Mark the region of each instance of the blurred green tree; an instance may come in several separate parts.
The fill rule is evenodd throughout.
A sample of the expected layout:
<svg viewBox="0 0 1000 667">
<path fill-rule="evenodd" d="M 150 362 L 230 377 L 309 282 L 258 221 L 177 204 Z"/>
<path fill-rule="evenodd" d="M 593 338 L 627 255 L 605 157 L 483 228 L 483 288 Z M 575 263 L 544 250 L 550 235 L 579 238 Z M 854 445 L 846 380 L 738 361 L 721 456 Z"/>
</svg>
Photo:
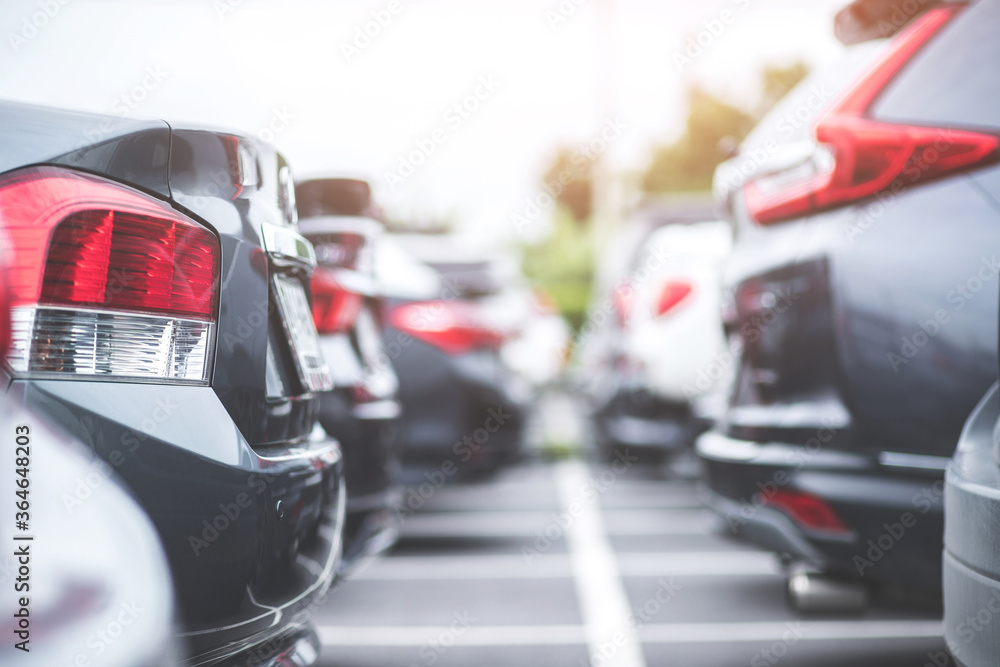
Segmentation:
<svg viewBox="0 0 1000 667">
<path fill-rule="evenodd" d="M 757 121 L 761 118 L 772 108 L 796 85 L 809 74 L 809 67 L 800 60 L 786 67 L 770 66 L 765 68 L 761 75 L 762 98 L 755 114 Z"/>
<path fill-rule="evenodd" d="M 688 115 L 684 134 L 674 142 L 654 149 L 651 162 L 642 176 L 641 187 L 644 192 L 653 193 L 706 190 L 710 188 L 715 167 L 728 156 L 719 147 L 725 144 L 736 145 L 777 102 L 808 73 L 808 66 L 801 62 L 796 62 L 786 67 L 767 66 L 761 74 L 761 100 L 755 111 L 742 110 L 699 87 L 693 87 L 688 92 Z"/>
<path fill-rule="evenodd" d="M 584 151 L 562 146 L 554 154 L 540 185 L 555 201 L 550 235 L 540 244 L 522 246 L 523 270 L 527 278 L 549 294 L 572 326 L 578 329 L 584 321 L 592 287 L 594 250 L 592 232 L 594 162 Z M 656 193 L 704 190 L 710 188 L 714 169 L 725 157 L 719 150 L 720 141 L 741 141 L 757 121 L 807 73 L 808 67 L 800 61 L 786 67 L 769 66 L 761 74 L 761 102 L 755 110 L 743 110 L 697 87 L 688 92 L 688 116 L 684 134 L 672 144 L 655 148 L 652 163 L 641 178 L 642 189 L 648 193 Z"/>
<path fill-rule="evenodd" d="M 554 154 L 542 180 L 542 191 L 552 196 L 556 205 L 551 217 L 552 223 L 551 232 L 543 243 L 522 248 L 523 270 L 529 280 L 549 295 L 572 327 L 580 327 L 589 301 L 593 270 L 593 250 L 590 223 L 593 213 L 594 157 L 580 149 L 561 147 Z"/>
<path fill-rule="evenodd" d="M 593 210 L 593 159 L 578 150 L 566 147 L 559 148 L 543 177 L 543 187 L 556 201 L 567 209 L 577 223 L 583 224 L 591 217 Z"/>
<path fill-rule="evenodd" d="M 581 327 L 589 303 L 593 274 L 593 251 L 591 228 L 581 229 L 581 222 L 567 205 L 559 205 L 554 212 L 551 233 L 541 244 L 523 246 L 522 251 L 522 268 L 529 281 L 550 296 L 562 314 L 574 329 Z"/>
</svg>

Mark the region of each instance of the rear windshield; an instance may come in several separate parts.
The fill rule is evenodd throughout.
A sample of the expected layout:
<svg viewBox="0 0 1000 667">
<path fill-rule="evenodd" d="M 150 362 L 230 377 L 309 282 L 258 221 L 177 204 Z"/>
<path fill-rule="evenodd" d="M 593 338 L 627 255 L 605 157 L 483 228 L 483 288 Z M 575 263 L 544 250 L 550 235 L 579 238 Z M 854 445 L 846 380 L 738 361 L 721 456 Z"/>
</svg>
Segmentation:
<svg viewBox="0 0 1000 667">
<path fill-rule="evenodd" d="M 369 215 L 373 204 L 371 189 L 368 183 L 362 180 L 343 178 L 330 178 L 306 181 L 296 186 L 296 199 L 299 217 L 303 218 L 323 216 L 360 216 Z"/>
<path fill-rule="evenodd" d="M 496 266 L 489 262 L 468 262 L 440 263 L 430 262 L 429 264 L 445 278 L 446 283 L 455 291 L 458 298 L 468 298 L 472 299 L 496 294 L 502 291 L 504 286 Z"/>
<path fill-rule="evenodd" d="M 919 52 L 879 97 L 872 110 L 874 117 L 889 121 L 911 122 L 922 125 L 1000 129 L 1000 40 L 997 33 L 1000 26 L 1000 3 L 981 2 L 963 11 Z"/>
</svg>

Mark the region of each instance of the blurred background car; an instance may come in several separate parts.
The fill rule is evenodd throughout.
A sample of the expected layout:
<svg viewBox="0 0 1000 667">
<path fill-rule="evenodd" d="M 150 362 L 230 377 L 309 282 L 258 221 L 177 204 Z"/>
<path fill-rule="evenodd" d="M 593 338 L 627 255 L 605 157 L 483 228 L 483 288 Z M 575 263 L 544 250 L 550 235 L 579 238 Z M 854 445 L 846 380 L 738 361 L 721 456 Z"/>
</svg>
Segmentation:
<svg viewBox="0 0 1000 667">
<path fill-rule="evenodd" d="M 719 427 L 698 439 L 712 505 L 726 517 L 732 530 L 805 566 L 788 583 L 792 601 L 803 609 L 862 602 L 866 588 L 933 605 L 940 603 L 943 475 L 963 423 L 997 373 L 997 264 L 992 252 L 1000 243 L 998 82 L 996 71 L 980 65 L 997 57 L 997 42 L 990 34 L 1000 20 L 1000 5 L 994 2 L 927 6 L 903 27 L 890 3 L 856 1 L 837 16 L 836 31 L 844 43 L 855 43 L 840 64 L 803 81 L 748 136 L 737 155 L 715 172 L 718 201 L 734 224 L 737 239 L 726 277 L 731 303 L 727 324 L 742 351 L 730 405 Z M 882 39 L 886 26 L 902 29 L 890 40 Z"/>
<path fill-rule="evenodd" d="M 384 212 L 375 199 L 369 182 L 365 177 L 354 175 L 329 174 L 298 178 L 295 188 L 296 206 L 300 219 L 316 217 L 335 216 L 362 217 L 384 222 Z"/>
<path fill-rule="evenodd" d="M 321 394 L 319 420 L 326 432 L 340 442 L 344 457 L 347 492 L 344 557 L 340 574 L 344 574 L 363 557 L 372 556 L 392 546 L 399 530 L 394 509 L 400 500 L 399 461 L 396 433 L 401 410 L 397 397 L 399 384 L 383 341 L 383 308 L 381 292 L 374 276 L 374 251 L 384 230 L 380 222 L 364 214 L 377 214 L 366 180 L 330 177 L 300 181 L 295 187 L 300 231 L 315 247 L 318 266 L 311 279 L 313 319 L 320 337 L 320 347 L 333 376 L 334 389 Z"/>
<path fill-rule="evenodd" d="M 399 396 L 403 406 L 399 437 L 408 480 L 424 480 L 424 475 L 453 479 L 492 472 L 522 456 L 533 386 L 507 363 L 503 349 L 518 338 L 532 316 L 531 292 L 518 283 L 516 269 L 502 257 L 475 254 L 449 234 L 390 234 L 378 247 L 377 274 L 386 298 L 386 340 L 400 383 Z M 528 354 L 540 354 L 533 348 Z"/>
<path fill-rule="evenodd" d="M 626 258 L 617 269 L 605 269 L 612 283 L 599 292 L 587 318 L 590 327 L 583 342 L 581 379 L 594 429 L 594 443 L 601 456 L 609 460 L 624 449 L 651 462 L 661 462 L 677 452 L 690 452 L 696 437 L 707 428 L 722 409 L 731 364 L 724 364 L 725 338 L 721 321 L 720 289 L 721 271 L 731 247 L 731 228 L 727 222 L 713 221 L 709 202 L 650 204 L 638 210 L 619 243 L 620 251 L 608 253 L 608 263 L 625 254 Z"/>
<path fill-rule="evenodd" d="M 148 517 L 121 485 L 111 467 L 69 437 L 47 426 L 44 418 L 25 409 L 17 391 L 0 394 L 0 420 L 10 444 L 10 461 L 0 482 L 0 493 L 14 501 L 17 515 L 3 525 L 3 539 L 13 549 L 0 558 L 0 579 L 3 583 L 3 605 L 15 618 L 9 638 L 0 647 L 0 659 L 4 664 L 51 665 L 100 664 L 112 667 L 177 667 L 182 653 L 174 636 L 174 607 L 170 572 L 159 539 Z M 3 222 L 0 218 L 0 360 L 6 356 L 10 343 L 10 296 L 7 283 Z M 0 363 L 0 382 L 6 385 L 10 378 Z M 56 535 L 59 540 L 59 549 L 45 548 Z M 24 548 L 29 554 L 24 562 L 16 552 Z M 26 628 L 17 625 L 22 608 Z M 18 570 L 22 564 L 28 566 L 28 576 Z M 25 521 L 21 529 L 12 519 Z"/>
<path fill-rule="evenodd" d="M 201 666 L 240 661 L 310 665 L 318 660 L 319 639 L 309 623 L 309 611 L 330 586 L 340 557 L 345 499 L 340 448 L 317 425 L 318 393 L 330 387 L 307 300 L 308 279 L 315 262 L 312 246 L 297 233 L 291 174 L 281 155 L 267 144 L 242 135 L 159 121 L 139 121 L 4 101 L 0 107 L 0 141 L 6 148 L 0 159 L 0 210 L 11 242 L 11 346 L 5 361 L 12 377 L 8 394 L 20 397 L 25 407 L 76 437 L 110 465 L 153 522 L 169 562 L 188 661 Z"/>
<path fill-rule="evenodd" d="M 944 632 L 949 651 L 959 664 L 968 667 L 976 667 L 994 664 L 1000 652 L 1000 637 L 987 628 L 1000 610 L 1000 560 L 996 548 L 1000 511 L 1000 461 L 994 436 L 1000 423 L 1000 387 L 994 383 L 968 419 L 945 477 L 944 498 L 945 504 L 943 572 Z"/>
</svg>

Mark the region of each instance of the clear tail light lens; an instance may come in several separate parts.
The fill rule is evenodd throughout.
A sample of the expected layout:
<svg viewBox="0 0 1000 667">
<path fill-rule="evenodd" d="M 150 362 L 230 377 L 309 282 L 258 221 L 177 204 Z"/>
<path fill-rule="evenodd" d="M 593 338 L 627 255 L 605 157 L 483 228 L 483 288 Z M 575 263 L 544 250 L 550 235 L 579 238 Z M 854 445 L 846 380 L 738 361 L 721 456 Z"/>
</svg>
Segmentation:
<svg viewBox="0 0 1000 667">
<path fill-rule="evenodd" d="M 867 117 L 868 110 L 879 94 L 900 70 L 962 7 L 933 8 L 899 34 L 890 45 L 886 54 L 817 124 L 814 131 L 817 148 L 811 157 L 794 168 L 762 176 L 744 185 L 744 196 L 750 214 L 759 224 L 770 224 L 866 198 L 886 190 L 897 190 L 997 159 L 1000 138 L 991 134 L 884 122 Z"/>
<path fill-rule="evenodd" d="M 508 337 L 505 331 L 493 326 L 487 321 L 478 305 L 471 302 L 438 300 L 403 304 L 392 309 L 389 316 L 392 326 L 440 349 L 449 354 L 461 354 L 477 349 L 497 349 L 505 343 Z"/>
<path fill-rule="evenodd" d="M 172 382 L 208 383 L 217 314 L 221 250 L 218 239 L 211 231 L 160 201 L 131 188 L 101 178 L 54 167 L 38 167 L 0 176 L 0 212 L 12 245 L 13 261 L 9 273 L 12 313 L 12 344 L 8 359 L 13 372 L 38 377 L 80 377 Z"/>
<path fill-rule="evenodd" d="M 345 333 L 353 327 L 364 304 L 364 297 L 343 287 L 336 279 L 333 272 L 319 267 L 313 274 L 311 281 L 313 319 L 318 333 L 323 334 Z"/>
</svg>

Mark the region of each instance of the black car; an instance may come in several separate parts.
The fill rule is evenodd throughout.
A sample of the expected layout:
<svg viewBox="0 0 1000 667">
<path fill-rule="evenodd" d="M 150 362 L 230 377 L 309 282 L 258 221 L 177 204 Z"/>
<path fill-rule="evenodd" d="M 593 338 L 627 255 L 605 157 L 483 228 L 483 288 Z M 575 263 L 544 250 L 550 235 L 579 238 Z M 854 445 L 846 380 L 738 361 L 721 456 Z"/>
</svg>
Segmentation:
<svg viewBox="0 0 1000 667">
<path fill-rule="evenodd" d="M 916 17 L 887 2 L 855 2 L 838 15 L 837 32 L 843 42 L 856 42 L 839 66 L 805 80 L 749 135 L 739 154 L 716 172 L 717 194 L 735 228 L 736 243 L 727 278 L 730 304 L 727 319 L 738 371 L 728 411 L 717 428 L 701 437 L 696 448 L 705 465 L 709 502 L 725 516 L 732 530 L 805 566 L 789 580 L 792 599 L 805 609 L 825 604 L 816 591 L 876 589 L 936 605 L 940 599 L 944 472 L 966 417 L 995 377 L 997 361 L 997 260 L 993 252 L 1000 244 L 1000 75 L 994 67 L 1000 46 L 993 33 L 1000 24 L 1000 3 L 991 1 L 914 6 Z M 879 37 L 899 29 L 889 41 Z"/>
<path fill-rule="evenodd" d="M 504 273 L 491 258 L 475 256 L 463 249 L 456 249 L 449 236 L 389 234 L 379 246 L 376 271 L 386 300 L 385 343 L 399 378 L 399 396 L 404 410 L 400 422 L 399 438 L 407 482 L 439 486 L 447 481 L 492 473 L 522 456 L 531 390 L 527 382 L 505 364 L 500 351 L 514 333 L 504 292 Z"/>
<path fill-rule="evenodd" d="M 341 214 L 345 210 L 361 213 L 374 208 L 362 195 L 355 198 L 353 188 L 343 193 L 343 179 L 316 179 L 297 184 L 300 232 L 314 245 L 319 265 L 312 278 L 312 308 L 323 354 L 333 373 L 334 389 L 322 394 L 319 419 L 327 433 L 339 440 L 343 451 L 347 489 L 347 513 L 345 527 L 345 555 L 340 572 L 344 573 L 362 557 L 374 555 L 392 546 L 398 531 L 395 509 L 400 499 L 399 462 L 396 438 L 400 408 L 397 398 L 398 381 L 383 343 L 382 300 L 374 274 L 374 251 L 383 230 L 382 225 L 371 217 Z M 364 181 L 349 181 L 349 185 L 355 185 Z"/>
<path fill-rule="evenodd" d="M 5 361 L 13 377 L 6 393 L 80 440 L 111 466 L 152 520 L 170 563 L 189 664 L 313 664 L 318 658 L 318 641 L 307 617 L 331 584 L 340 557 L 344 504 L 343 470 L 339 445 L 318 427 L 319 393 L 331 387 L 329 372 L 322 360 L 308 302 L 308 280 L 315 262 L 312 246 L 297 232 L 292 179 L 283 157 L 268 145 L 236 133 L 151 121 L 127 120 L 9 102 L 0 103 L 0 210 L 11 242 L 12 348 Z"/>
</svg>

